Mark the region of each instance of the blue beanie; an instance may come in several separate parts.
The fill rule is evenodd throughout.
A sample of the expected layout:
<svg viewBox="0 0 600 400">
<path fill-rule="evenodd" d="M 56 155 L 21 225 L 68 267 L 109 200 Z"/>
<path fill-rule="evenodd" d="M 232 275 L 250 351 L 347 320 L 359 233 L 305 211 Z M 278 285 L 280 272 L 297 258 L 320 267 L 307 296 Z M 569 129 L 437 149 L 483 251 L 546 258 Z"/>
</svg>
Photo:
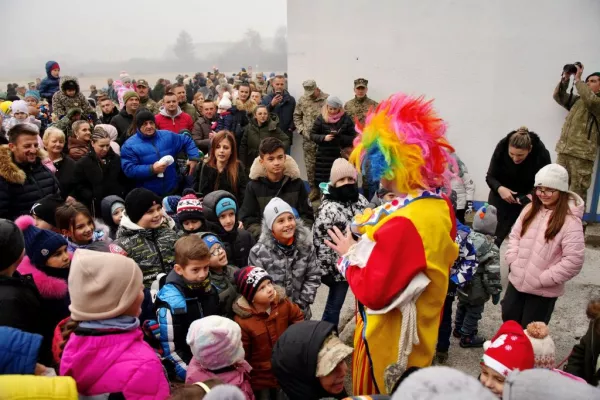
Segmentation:
<svg viewBox="0 0 600 400">
<path fill-rule="evenodd" d="M 177 213 L 177 206 L 180 200 L 181 200 L 181 196 L 175 195 L 171 195 L 173 196 L 168 196 L 164 197 L 162 202 L 165 212 L 169 215 L 173 215 Z"/>
<path fill-rule="evenodd" d="M 202 237 L 202 239 L 209 249 L 209 251 L 211 247 L 216 244 L 220 244 L 223 248 L 223 244 L 217 236 L 213 234 L 207 234 Z"/>
<path fill-rule="evenodd" d="M 39 91 L 35 90 L 29 90 L 27 91 L 26 92 L 24 98 L 30 97 L 34 97 L 37 101 L 38 103 L 41 99 L 41 97 Z"/>
<path fill-rule="evenodd" d="M 224 197 L 217 203 L 216 207 L 215 212 L 218 218 L 223 212 L 230 210 L 233 210 L 234 214 L 237 212 L 237 208 L 235 200 L 229 197 Z"/>
<path fill-rule="evenodd" d="M 38 268 L 44 267 L 49 257 L 53 255 L 60 247 L 67 245 L 67 240 L 61 235 L 52 231 L 39 229 L 35 225 L 35 221 L 30 215 L 25 215 L 15 219 L 15 224 L 22 230 L 25 243 L 25 250 L 32 263 Z"/>
</svg>

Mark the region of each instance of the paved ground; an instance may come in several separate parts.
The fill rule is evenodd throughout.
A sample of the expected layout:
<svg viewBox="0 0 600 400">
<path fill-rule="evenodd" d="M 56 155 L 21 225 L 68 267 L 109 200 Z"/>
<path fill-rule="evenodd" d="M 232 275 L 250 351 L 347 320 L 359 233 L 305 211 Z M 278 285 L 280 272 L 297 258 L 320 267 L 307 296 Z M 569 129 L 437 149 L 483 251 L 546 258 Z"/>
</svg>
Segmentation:
<svg viewBox="0 0 600 400">
<path fill-rule="evenodd" d="M 567 284 L 565 294 L 558 300 L 549 326 L 551 335 L 556 345 L 556 359 L 561 361 L 568 356 L 573 346 L 586 331 L 588 323 L 585 313 L 585 309 L 589 299 L 595 296 L 600 296 L 600 248 L 587 247 L 585 263 L 581 273 Z M 483 349 L 461 349 L 458 343 L 458 339 L 452 338 L 448 365 L 461 370 L 473 376 L 477 376 L 479 372 L 479 361 Z M 502 323 L 500 311 L 500 305 L 494 306 L 490 301 L 486 306 L 484 314 L 479 326 L 480 335 L 490 339 Z M 316 300 L 313 306 L 313 318 L 318 319 L 322 315 L 328 292 L 327 286 L 322 285 L 318 291 Z M 354 296 L 349 291 L 343 308 L 340 326 L 344 326 L 345 322 L 352 319 L 354 311 Z M 351 320 L 343 330 L 341 337 L 351 346 L 354 324 Z M 506 265 L 502 264 L 503 287 L 506 288 L 508 271 Z M 502 258 L 506 247 L 501 248 Z"/>
</svg>

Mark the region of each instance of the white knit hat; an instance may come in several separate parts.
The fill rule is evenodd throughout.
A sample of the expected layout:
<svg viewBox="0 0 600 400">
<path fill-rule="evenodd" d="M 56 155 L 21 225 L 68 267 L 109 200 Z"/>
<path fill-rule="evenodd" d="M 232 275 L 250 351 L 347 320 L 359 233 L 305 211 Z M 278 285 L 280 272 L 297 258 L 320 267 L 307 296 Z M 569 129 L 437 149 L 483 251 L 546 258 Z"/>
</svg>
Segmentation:
<svg viewBox="0 0 600 400">
<path fill-rule="evenodd" d="M 534 187 L 544 187 L 558 190 L 562 192 L 569 192 L 569 178 L 567 170 L 562 166 L 558 164 L 549 164 L 539 170 L 535 176 Z"/>
<path fill-rule="evenodd" d="M 28 104 L 23 100 L 17 100 L 12 103 L 11 108 L 12 113 L 14 114 L 18 112 L 29 114 Z"/>
<path fill-rule="evenodd" d="M 524 331 L 526 335 L 530 340 L 534 351 L 534 368 L 540 368 L 553 369 L 555 366 L 555 345 L 552 338 L 550 336 L 548 326 L 543 322 L 531 322 Z"/>
<path fill-rule="evenodd" d="M 213 315 L 194 321 L 190 326 L 187 334 L 186 341 L 190 347 L 194 357 L 200 364 L 203 367 L 210 370 L 216 370 L 231 366 L 244 360 L 245 354 L 241 338 L 241 329 L 239 325 L 230 319 Z"/>
<path fill-rule="evenodd" d="M 220 109 L 227 110 L 231 109 L 232 105 L 231 98 L 230 100 L 231 96 L 229 93 L 230 92 L 225 92 L 222 97 L 218 105 L 219 110 Z"/>
<path fill-rule="evenodd" d="M 265 209 L 263 213 L 263 216 L 267 225 L 269 229 L 271 229 L 276 219 L 281 215 L 285 213 L 290 213 L 294 216 L 294 210 L 290 205 L 280 198 L 276 197 L 270 200 Z"/>
</svg>

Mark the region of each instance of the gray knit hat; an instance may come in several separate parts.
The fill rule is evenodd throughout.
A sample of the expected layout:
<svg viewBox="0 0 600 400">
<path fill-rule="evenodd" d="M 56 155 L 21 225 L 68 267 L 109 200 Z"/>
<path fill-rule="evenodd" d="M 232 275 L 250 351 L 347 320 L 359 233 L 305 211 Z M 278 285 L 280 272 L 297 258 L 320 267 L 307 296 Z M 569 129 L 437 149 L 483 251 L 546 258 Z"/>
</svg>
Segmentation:
<svg viewBox="0 0 600 400">
<path fill-rule="evenodd" d="M 505 381 L 502 398 L 505 400 L 548 400 L 579 399 L 600 399 L 600 389 L 587 384 L 586 382 L 579 382 L 571 378 L 547 369 L 535 368 L 530 370 L 519 371 L 515 370 L 509 374 Z"/>
<path fill-rule="evenodd" d="M 292 207 L 286 202 L 280 198 L 276 197 L 270 200 L 265 209 L 263 213 L 263 216 L 268 228 L 272 230 L 272 227 L 276 219 L 281 215 L 285 213 L 290 213 L 294 216 L 294 211 Z"/>
<path fill-rule="evenodd" d="M 341 100 L 336 96 L 330 95 L 327 99 L 326 101 L 329 106 L 336 108 L 342 108 L 343 106 L 343 104 Z"/>
<path fill-rule="evenodd" d="M 496 228 L 497 224 L 497 210 L 495 206 L 486 204 L 478 210 L 475 214 L 472 227 L 477 232 L 489 235 L 495 235 Z"/>
</svg>

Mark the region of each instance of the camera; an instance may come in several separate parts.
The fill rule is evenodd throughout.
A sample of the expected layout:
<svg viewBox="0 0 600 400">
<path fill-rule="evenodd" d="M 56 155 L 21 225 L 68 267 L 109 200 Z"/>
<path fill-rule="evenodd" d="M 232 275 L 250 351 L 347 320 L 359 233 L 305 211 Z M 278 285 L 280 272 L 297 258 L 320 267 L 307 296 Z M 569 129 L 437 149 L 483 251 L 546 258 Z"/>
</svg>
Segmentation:
<svg viewBox="0 0 600 400">
<path fill-rule="evenodd" d="M 566 64 L 563 68 L 563 72 L 567 74 L 574 74 L 577 72 L 577 68 L 576 66 L 582 67 L 582 65 L 580 62 L 576 62 L 573 64 Z"/>
</svg>

